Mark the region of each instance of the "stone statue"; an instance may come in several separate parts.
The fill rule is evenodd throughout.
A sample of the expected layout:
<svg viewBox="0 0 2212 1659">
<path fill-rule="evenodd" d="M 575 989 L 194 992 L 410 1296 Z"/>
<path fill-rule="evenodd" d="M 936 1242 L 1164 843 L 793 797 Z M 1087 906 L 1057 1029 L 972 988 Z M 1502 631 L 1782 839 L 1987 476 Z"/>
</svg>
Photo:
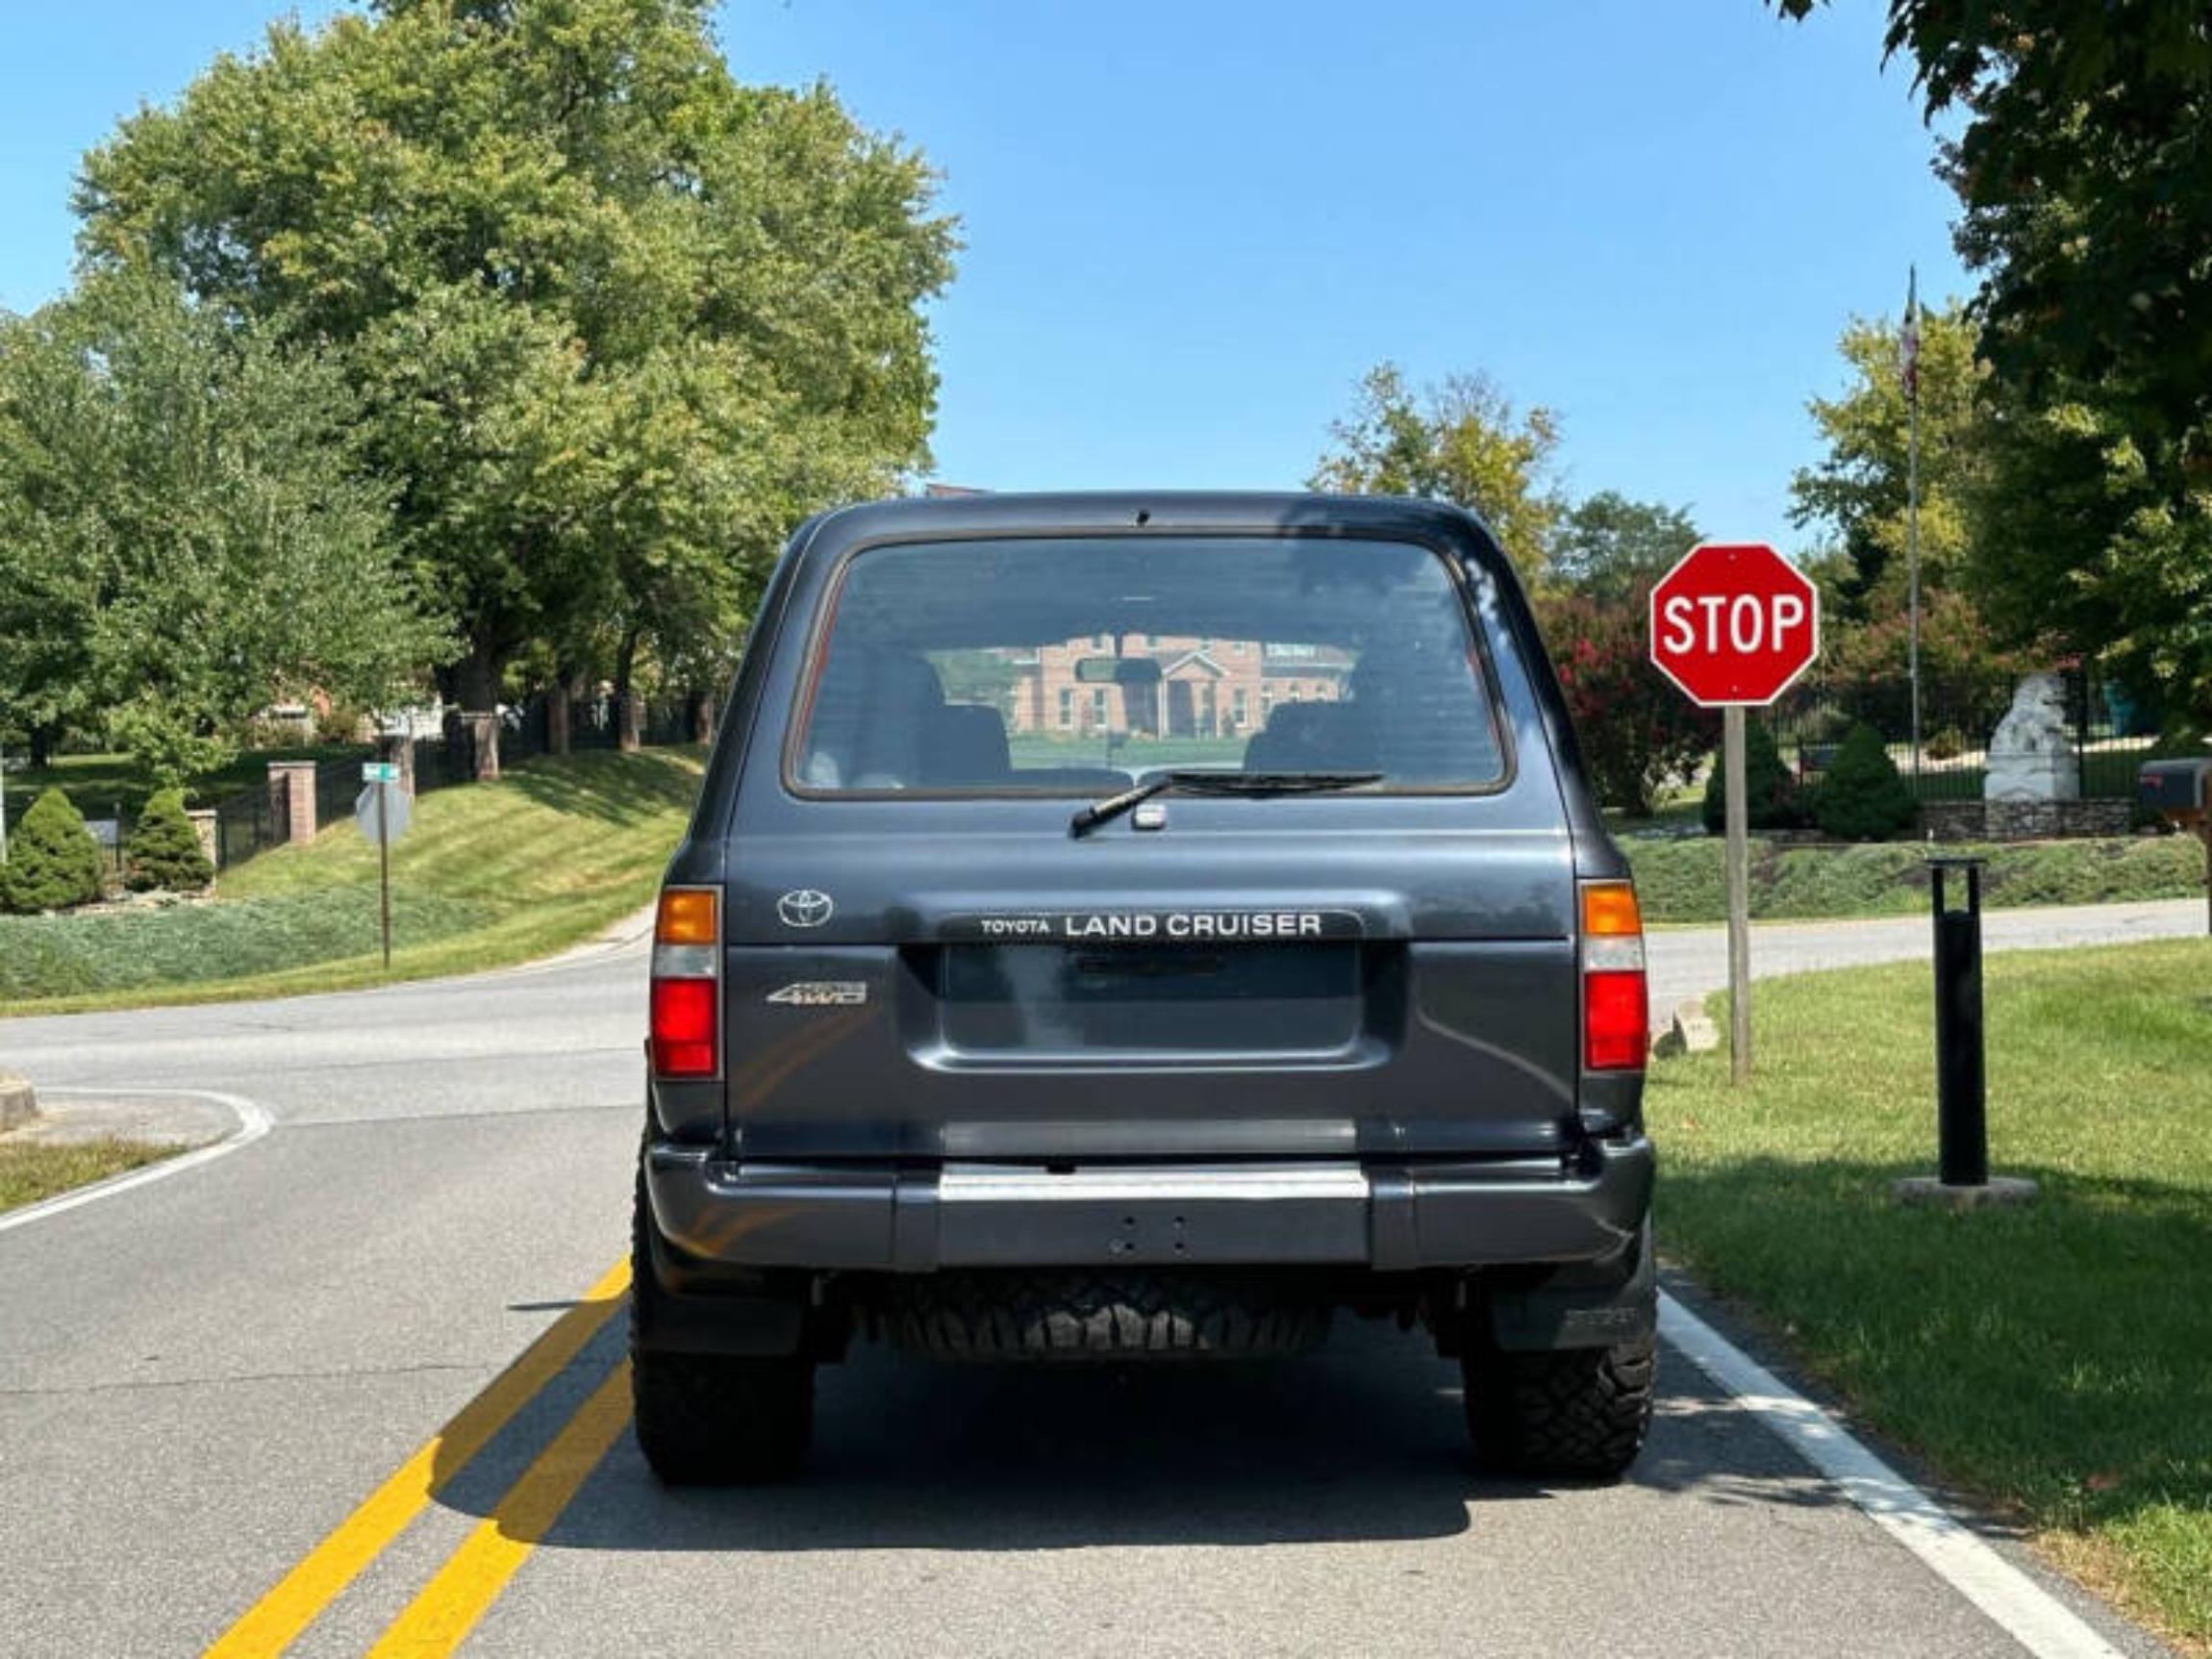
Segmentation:
<svg viewBox="0 0 2212 1659">
<path fill-rule="evenodd" d="M 2080 792 L 2079 765 L 2068 735 L 2063 687 L 2056 674 L 2039 673 L 2023 677 L 1989 745 L 1984 791 L 1985 799 L 1992 802 L 2037 802 L 2079 799 Z"/>
</svg>

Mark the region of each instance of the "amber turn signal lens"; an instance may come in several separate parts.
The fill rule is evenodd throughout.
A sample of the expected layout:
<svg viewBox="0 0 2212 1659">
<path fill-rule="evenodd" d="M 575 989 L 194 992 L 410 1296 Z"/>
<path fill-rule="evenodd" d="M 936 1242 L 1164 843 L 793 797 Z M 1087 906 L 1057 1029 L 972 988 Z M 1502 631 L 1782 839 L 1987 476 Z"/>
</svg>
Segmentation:
<svg viewBox="0 0 2212 1659">
<path fill-rule="evenodd" d="M 1642 930 L 1640 910 L 1633 886 L 1625 882 L 1591 882 L 1583 885 L 1581 891 L 1583 933 L 1587 936 L 1616 937 L 1640 934 Z"/>
<path fill-rule="evenodd" d="M 673 944 L 714 944 L 717 938 L 717 891 L 713 889 L 666 889 L 661 893 L 655 934 L 656 943 Z"/>
</svg>

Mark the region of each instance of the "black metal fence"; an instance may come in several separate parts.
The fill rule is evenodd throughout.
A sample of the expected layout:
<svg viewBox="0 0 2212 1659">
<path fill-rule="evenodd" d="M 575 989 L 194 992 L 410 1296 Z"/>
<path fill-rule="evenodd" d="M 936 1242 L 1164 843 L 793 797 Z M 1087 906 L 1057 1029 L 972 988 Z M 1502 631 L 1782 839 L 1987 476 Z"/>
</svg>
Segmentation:
<svg viewBox="0 0 2212 1659">
<path fill-rule="evenodd" d="M 1911 687 L 1906 677 L 1839 681 L 1810 677 L 1792 688 L 1763 716 L 1785 762 L 1806 782 L 1818 781 L 1849 730 L 1863 721 L 1880 734 L 1901 774 L 1923 801 L 1981 800 L 1991 739 L 2012 706 L 2020 677 L 2005 673 L 1923 677 L 1919 745 L 1913 742 Z M 2079 766 L 2084 799 L 2132 798 L 2141 753 L 2156 739 L 2123 691 L 2077 666 L 2053 669 L 2062 687 L 2066 741 Z"/>
<path fill-rule="evenodd" d="M 269 785 L 264 782 L 214 803 L 218 867 L 228 867 L 288 840 L 289 829 Z M 474 739 L 466 723 L 455 717 L 440 738 L 413 742 L 415 791 L 419 794 L 473 781 L 478 774 Z M 501 712 L 499 744 L 502 761 L 508 764 L 552 752 L 550 699 L 541 697 Z M 361 756 L 351 756 L 317 767 L 314 781 L 316 821 L 320 827 L 350 817 L 362 784 Z M 569 705 L 569 747 L 573 750 L 613 750 L 620 745 L 620 710 L 612 695 L 576 700 Z M 697 710 L 691 702 L 646 702 L 641 710 L 640 738 L 645 746 L 669 746 L 691 741 Z"/>
</svg>

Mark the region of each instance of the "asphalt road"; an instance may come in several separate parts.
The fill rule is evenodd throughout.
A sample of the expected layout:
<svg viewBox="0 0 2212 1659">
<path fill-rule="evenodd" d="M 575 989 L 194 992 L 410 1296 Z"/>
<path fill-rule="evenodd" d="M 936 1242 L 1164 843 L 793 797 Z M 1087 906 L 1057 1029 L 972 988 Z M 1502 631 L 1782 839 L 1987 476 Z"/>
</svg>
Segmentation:
<svg viewBox="0 0 2212 1659">
<path fill-rule="evenodd" d="M 643 961 L 634 946 L 515 973 L 318 998 L 0 1023 L 0 1061 L 49 1087 L 211 1089 L 250 1096 L 277 1122 L 266 1138 L 203 1168 L 0 1234 L 0 1652 L 34 1656 L 198 1652 L 286 1578 L 314 1614 L 292 1652 L 361 1654 L 394 1626 L 440 1652 L 470 1615 L 469 1654 L 915 1653 L 2017 1653 L 2013 1641 L 1672 1352 L 1653 1442 L 1629 1482 L 1607 1490 L 1484 1484 L 1468 1467 L 1453 1371 L 1414 1337 L 1347 1321 L 1320 1356 L 1275 1367 L 1119 1377 L 936 1368 L 869 1348 L 822 1375 L 817 1462 L 807 1485 L 770 1492 L 667 1495 L 653 1485 L 617 1420 L 590 1401 L 620 1362 L 620 1310 L 575 1304 L 623 1256 L 638 1104 Z M 1925 950 L 1925 925 L 1763 929 L 1761 971 Z M 2023 918 L 2024 943 L 2196 930 L 2202 911 L 2182 905 Z M 1661 1003 L 1717 976 L 1718 938 L 1678 932 L 1653 938 Z M 481 1399 L 521 1404 L 473 1458 L 427 1448 L 443 1423 Z M 591 1333 L 536 1392 L 493 1379 L 522 1351 Z M 2149 1646 L 2089 1611 L 2124 1650 Z"/>
</svg>

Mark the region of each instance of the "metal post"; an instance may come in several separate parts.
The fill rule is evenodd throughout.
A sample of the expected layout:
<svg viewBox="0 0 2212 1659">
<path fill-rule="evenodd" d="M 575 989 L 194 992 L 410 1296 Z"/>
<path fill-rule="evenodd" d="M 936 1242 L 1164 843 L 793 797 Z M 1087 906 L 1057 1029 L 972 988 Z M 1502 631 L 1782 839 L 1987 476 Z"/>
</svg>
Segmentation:
<svg viewBox="0 0 2212 1659">
<path fill-rule="evenodd" d="M 2205 880 L 2207 906 L 2207 933 L 2212 936 L 2212 811 L 2208 811 L 2199 821 L 2199 834 L 2203 843 L 2206 868 Z"/>
<path fill-rule="evenodd" d="M 1979 877 L 1982 860 L 1964 858 L 1931 861 L 1939 1123 L 1939 1179 L 1945 1187 L 1985 1187 L 1989 1181 L 1986 1122 L 1986 1095 Z M 1966 883 L 1965 906 L 1955 909 L 1947 906 L 1946 872 L 1963 871 Z"/>
<path fill-rule="evenodd" d="M 380 878 L 380 904 L 383 966 L 388 971 L 390 966 L 392 930 L 390 893 L 389 811 L 389 791 L 391 786 L 379 781 L 374 787 L 377 792 L 377 817 Z"/>
<path fill-rule="evenodd" d="M 8 852 L 6 798 L 6 774 L 4 745 L 0 745 L 0 864 L 6 863 Z"/>
<path fill-rule="evenodd" d="M 1910 732 L 1913 771 L 1917 782 L 1922 772 L 1922 726 L 1920 651 L 1921 630 L 1921 566 L 1919 506 L 1919 319 L 1917 314 L 1917 267 L 1909 279 L 1906 327 L 1912 356 L 1907 378 L 1908 425 L 1908 504 L 1909 673 L 1911 706 Z"/>
<path fill-rule="evenodd" d="M 1742 705 L 1729 705 L 1724 710 L 1723 751 L 1726 845 L 1725 856 L 1728 917 L 1728 956 L 1730 1003 L 1731 1080 L 1739 1086 L 1748 1080 L 1751 1070 L 1751 1043 L 1747 898 L 1747 794 L 1746 754 L 1746 712 Z"/>
</svg>

